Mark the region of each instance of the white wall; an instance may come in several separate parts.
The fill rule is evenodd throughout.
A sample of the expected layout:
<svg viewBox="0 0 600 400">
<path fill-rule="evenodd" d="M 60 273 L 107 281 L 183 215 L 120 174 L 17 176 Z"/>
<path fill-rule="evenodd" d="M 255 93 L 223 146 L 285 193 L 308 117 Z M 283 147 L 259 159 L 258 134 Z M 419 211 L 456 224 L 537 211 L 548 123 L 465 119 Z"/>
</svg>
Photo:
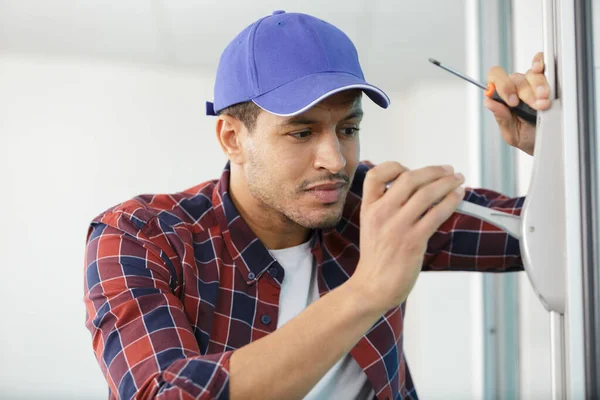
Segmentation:
<svg viewBox="0 0 600 400">
<path fill-rule="evenodd" d="M 218 175 L 225 161 L 213 137 L 213 120 L 202 115 L 203 101 L 210 93 L 212 85 L 207 77 L 190 72 L 119 65 L 89 64 L 77 61 L 36 60 L 3 56 L 0 60 L 0 120 L 2 188 L 0 216 L 4 228 L 1 233 L 3 289 L 0 293 L 4 323 L 0 335 L 0 398 L 75 398 L 106 398 L 106 385 L 92 352 L 90 336 L 84 326 L 83 287 L 83 257 L 87 225 L 91 218 L 110 206 L 141 192 L 159 192 L 183 189 Z"/>
<path fill-rule="evenodd" d="M 88 220 L 109 206 L 139 193 L 178 191 L 219 175 L 225 161 L 214 137 L 214 119 L 203 115 L 204 101 L 212 97 L 212 73 L 136 65 L 91 63 L 72 59 L 52 59 L 2 55 L 0 61 L 0 169 L 2 176 L 0 203 L 2 271 L 5 284 L 0 294 L 4 324 L 0 336 L 0 398 L 106 398 L 106 385 L 92 353 L 90 337 L 84 326 L 83 287 L 83 255 Z M 423 273 L 409 299 L 406 335 L 406 353 L 422 398 L 464 398 L 472 393 L 478 348 L 473 327 L 481 322 L 473 318 L 472 305 L 482 299 L 472 289 L 474 275 L 459 273 Z M 384 112 L 365 100 L 366 116 L 362 131 L 362 157 L 377 162 L 393 159 L 413 168 L 431 164 L 451 163 L 469 179 L 475 173 L 468 160 L 473 148 L 465 133 L 464 84 L 428 82 L 401 93 L 391 93 L 392 107 Z"/>
</svg>

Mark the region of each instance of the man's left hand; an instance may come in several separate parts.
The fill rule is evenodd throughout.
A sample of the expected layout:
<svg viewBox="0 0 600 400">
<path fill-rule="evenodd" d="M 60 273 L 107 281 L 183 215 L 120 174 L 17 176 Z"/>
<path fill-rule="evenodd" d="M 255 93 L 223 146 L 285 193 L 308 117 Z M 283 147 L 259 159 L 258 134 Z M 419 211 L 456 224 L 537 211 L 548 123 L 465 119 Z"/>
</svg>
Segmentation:
<svg viewBox="0 0 600 400">
<path fill-rule="evenodd" d="M 488 83 L 493 83 L 500 97 L 510 106 L 518 105 L 519 99 L 538 111 L 545 110 L 550 107 L 549 93 L 550 89 L 544 73 L 543 53 L 539 53 L 534 56 L 531 68 L 525 74 L 515 73 L 508 75 L 505 70 L 500 67 L 492 67 L 488 73 Z M 531 125 L 511 112 L 509 108 L 500 103 L 486 97 L 484 106 L 493 112 L 504 140 L 510 145 L 516 147 L 530 155 L 533 155 L 536 127 Z"/>
</svg>

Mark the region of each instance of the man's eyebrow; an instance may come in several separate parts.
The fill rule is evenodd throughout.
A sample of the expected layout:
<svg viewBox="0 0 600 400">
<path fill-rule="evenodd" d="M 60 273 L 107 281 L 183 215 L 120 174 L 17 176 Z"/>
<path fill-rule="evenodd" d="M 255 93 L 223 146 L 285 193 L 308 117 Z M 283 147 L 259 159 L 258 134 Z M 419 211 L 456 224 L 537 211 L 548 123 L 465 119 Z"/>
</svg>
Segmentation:
<svg viewBox="0 0 600 400">
<path fill-rule="evenodd" d="M 344 118 L 340 121 L 342 122 L 347 121 L 353 119 L 358 119 L 362 118 L 364 113 L 363 113 L 362 109 L 356 109 L 354 110 Z"/>
<path fill-rule="evenodd" d="M 279 126 L 284 126 L 305 125 L 311 125 L 316 123 L 317 121 L 304 116 L 299 115 L 301 116 L 296 116 L 292 117 L 287 120 L 283 121 Z"/>
<path fill-rule="evenodd" d="M 278 125 L 279 126 L 284 126 L 305 125 L 311 125 L 316 123 L 320 121 L 311 119 L 305 116 L 300 115 L 298 116 L 294 116 Z M 356 109 L 352 111 L 347 116 L 343 118 L 340 122 L 344 122 L 349 120 L 363 117 L 363 113 L 362 109 Z"/>
</svg>

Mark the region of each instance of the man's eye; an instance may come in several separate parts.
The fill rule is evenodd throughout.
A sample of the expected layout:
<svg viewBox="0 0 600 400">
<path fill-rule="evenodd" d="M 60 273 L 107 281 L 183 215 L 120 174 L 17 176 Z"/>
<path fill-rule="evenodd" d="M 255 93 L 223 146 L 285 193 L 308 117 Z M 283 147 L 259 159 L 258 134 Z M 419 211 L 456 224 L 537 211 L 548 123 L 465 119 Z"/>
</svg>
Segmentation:
<svg viewBox="0 0 600 400">
<path fill-rule="evenodd" d="M 342 131 L 345 136 L 353 136 L 355 135 L 359 132 L 359 128 L 355 127 L 349 127 L 347 128 L 343 128 Z"/>
<path fill-rule="evenodd" d="M 312 133 L 311 131 L 301 131 L 303 132 L 298 132 L 290 134 L 292 136 L 297 139 L 305 139 L 309 137 Z"/>
</svg>

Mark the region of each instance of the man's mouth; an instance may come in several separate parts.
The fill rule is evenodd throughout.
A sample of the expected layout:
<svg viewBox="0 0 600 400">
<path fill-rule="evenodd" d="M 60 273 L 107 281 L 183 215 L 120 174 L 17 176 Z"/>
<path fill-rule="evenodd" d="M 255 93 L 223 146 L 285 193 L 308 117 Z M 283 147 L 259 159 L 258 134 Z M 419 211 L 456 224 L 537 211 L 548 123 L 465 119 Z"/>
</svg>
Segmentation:
<svg viewBox="0 0 600 400">
<path fill-rule="evenodd" d="M 347 184 L 343 181 L 336 181 L 334 182 L 326 182 L 318 184 L 312 185 L 306 189 L 306 192 L 313 196 L 320 202 L 327 204 L 336 203 L 341 199 L 343 192 L 344 188 Z"/>
</svg>

